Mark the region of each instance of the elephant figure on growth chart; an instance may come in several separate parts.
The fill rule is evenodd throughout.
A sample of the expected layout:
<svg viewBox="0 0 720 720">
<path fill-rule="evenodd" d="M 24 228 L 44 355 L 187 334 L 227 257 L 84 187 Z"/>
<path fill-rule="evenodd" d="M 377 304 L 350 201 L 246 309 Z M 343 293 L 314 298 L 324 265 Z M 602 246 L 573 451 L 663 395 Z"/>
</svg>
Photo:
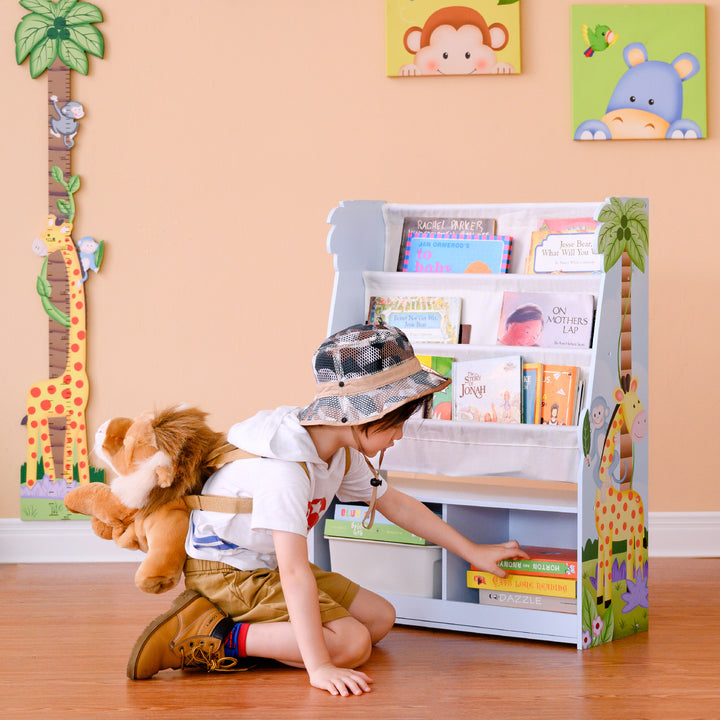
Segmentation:
<svg viewBox="0 0 720 720">
<path fill-rule="evenodd" d="M 691 120 L 683 118 L 683 83 L 698 73 L 700 66 L 698 59 L 691 53 L 681 53 L 671 63 L 649 60 L 644 43 L 636 42 L 626 46 L 623 51 L 623 58 L 628 67 L 619 80 L 611 96 L 604 116 L 600 120 L 592 119 L 581 122 L 574 135 L 575 140 L 620 139 L 694 139 L 702 137 L 702 132 L 698 124 Z"/>
</svg>

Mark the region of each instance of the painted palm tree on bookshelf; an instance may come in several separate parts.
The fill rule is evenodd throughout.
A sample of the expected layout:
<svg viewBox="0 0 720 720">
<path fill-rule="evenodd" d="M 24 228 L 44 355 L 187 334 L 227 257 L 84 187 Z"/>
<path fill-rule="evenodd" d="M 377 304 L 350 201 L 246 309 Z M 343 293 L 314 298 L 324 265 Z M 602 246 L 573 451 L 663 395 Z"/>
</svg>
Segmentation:
<svg viewBox="0 0 720 720">
<path fill-rule="evenodd" d="M 637 198 L 622 199 L 611 196 L 598 214 L 598 220 L 601 224 L 598 236 L 598 249 L 604 256 L 604 268 L 606 272 L 619 261 L 621 262 L 622 284 L 621 310 L 622 314 L 621 331 L 618 340 L 618 380 L 621 385 L 624 377 L 632 377 L 631 314 L 632 284 L 632 270 L 634 266 L 641 272 L 645 273 L 645 258 L 649 253 L 648 215 L 645 201 Z M 625 469 L 620 488 L 628 489 L 632 486 L 633 466 L 633 444 L 626 428 L 621 437 L 620 449 L 621 465 Z"/>
<path fill-rule="evenodd" d="M 85 75 L 89 72 L 89 54 L 102 59 L 104 52 L 104 39 L 95 24 L 103 21 L 103 14 L 94 4 L 77 0 L 19 0 L 20 6 L 29 11 L 20 21 L 15 30 L 16 62 L 21 66 L 27 59 L 31 76 L 36 79 L 47 70 L 48 112 L 48 213 L 56 216 L 59 222 L 74 220 L 75 212 L 74 194 L 80 187 L 80 177 L 71 175 L 71 151 L 74 146 L 80 118 L 85 114 L 81 104 L 71 100 L 70 81 L 72 70 Z M 55 251 L 47 257 L 37 284 L 42 304 L 49 318 L 49 377 L 54 378 L 62 374 L 65 368 L 68 349 L 70 302 L 65 264 L 61 252 Z M 65 432 L 65 418 L 57 417 L 49 420 L 51 448 L 56 468 L 62 467 Z"/>
</svg>

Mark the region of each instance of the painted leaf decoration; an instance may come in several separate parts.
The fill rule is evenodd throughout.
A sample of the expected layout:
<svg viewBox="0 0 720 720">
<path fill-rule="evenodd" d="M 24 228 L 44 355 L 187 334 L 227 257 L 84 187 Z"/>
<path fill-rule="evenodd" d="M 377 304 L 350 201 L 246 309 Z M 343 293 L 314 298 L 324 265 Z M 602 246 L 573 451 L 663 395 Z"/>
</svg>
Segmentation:
<svg viewBox="0 0 720 720">
<path fill-rule="evenodd" d="M 35 46 L 39 44 L 46 38 L 48 28 L 52 25 L 52 20 L 46 16 L 35 14 L 31 14 L 24 17 L 18 25 L 15 32 L 16 54 L 16 59 L 18 64 L 22 63 Z"/>
<path fill-rule="evenodd" d="M 92 25 L 87 24 L 79 26 L 67 28 L 70 39 L 86 52 L 96 56 L 102 58 L 104 53 L 104 42 L 102 34 Z"/>
<path fill-rule="evenodd" d="M 19 4 L 24 8 L 32 12 L 40 14 L 52 19 L 56 18 L 56 12 L 57 12 L 55 4 L 49 0 L 19 0 Z"/>
<path fill-rule="evenodd" d="M 607 609 L 607 610 L 602 617 L 604 625 L 599 638 L 599 643 L 605 643 L 610 641 L 613 639 L 614 631 L 614 615 L 612 606 Z"/>
<path fill-rule="evenodd" d="M 612 208 L 616 214 L 619 219 L 624 213 L 624 206 L 620 199 L 616 197 L 609 198 L 609 203 Z"/>
<path fill-rule="evenodd" d="M 611 239 L 616 237 L 619 225 L 614 222 L 607 222 L 603 225 L 602 225 L 598 234 L 598 251 L 604 254 Z"/>
<path fill-rule="evenodd" d="M 621 257 L 625 247 L 625 241 L 614 238 L 610 234 L 604 253 L 604 266 L 605 272 L 609 271 Z"/>
<path fill-rule="evenodd" d="M 47 260 L 46 258 L 41 274 L 37 277 L 36 286 L 36 290 L 38 294 L 42 297 L 49 297 L 51 293 L 51 286 L 49 282 L 46 278 L 46 272 Z"/>
<path fill-rule="evenodd" d="M 582 618 L 582 628 L 588 630 L 591 628 L 592 621 L 597 615 L 597 608 L 592 596 L 588 588 L 583 586 Z"/>
<path fill-rule="evenodd" d="M 64 17 L 69 10 L 78 0 L 58 0 L 56 5 L 58 16 Z"/>
<path fill-rule="evenodd" d="M 63 173 L 61 169 L 57 166 L 53 165 L 51 169 L 51 174 L 53 179 L 57 182 L 63 184 Z"/>
<path fill-rule="evenodd" d="M 598 222 L 603 223 L 614 221 L 616 222 L 619 221 L 619 218 L 613 210 L 611 206 L 606 204 L 599 212 L 597 218 Z"/>
<path fill-rule="evenodd" d="M 68 316 L 52 304 L 48 298 L 41 298 L 41 303 L 46 312 L 49 317 L 65 327 L 70 327 L 70 320 Z"/>
<path fill-rule="evenodd" d="M 59 210 L 66 218 L 71 219 L 70 214 L 71 216 L 71 207 L 69 201 L 65 199 L 57 199 L 57 206 Z"/>
<path fill-rule="evenodd" d="M 583 423 L 582 434 L 583 452 L 586 456 L 590 453 L 591 445 L 591 432 L 589 416 L 589 411 L 586 410 Z"/>
<path fill-rule="evenodd" d="M 627 214 L 634 211 L 639 210 L 644 210 L 645 205 L 644 201 L 638 198 L 629 198 L 626 202 L 624 206 L 624 212 Z"/>
<path fill-rule="evenodd" d="M 57 56 L 58 52 L 58 43 L 57 39 L 46 38 L 43 42 L 35 46 L 30 53 L 30 72 L 32 77 L 35 78 L 42 74 L 53 62 Z"/>
<path fill-rule="evenodd" d="M 638 239 L 641 244 L 645 254 L 649 254 L 649 243 L 648 220 L 648 215 L 644 208 L 631 209 L 627 214 L 628 221 L 632 221 L 633 226 L 633 230 L 637 233 Z"/>
<path fill-rule="evenodd" d="M 100 10 L 93 4 L 86 2 L 78 2 L 76 6 L 71 9 L 65 16 L 68 25 L 78 25 L 99 22 L 103 22 L 103 16 Z"/>
<path fill-rule="evenodd" d="M 87 55 L 77 44 L 70 40 L 61 40 L 59 44 L 59 49 L 58 54 L 63 63 L 72 69 L 84 75 L 87 75 L 89 67 Z"/>
<path fill-rule="evenodd" d="M 80 187 L 80 179 L 78 175 L 74 175 L 69 178 L 67 188 L 67 193 L 72 194 L 78 191 Z"/>
<path fill-rule="evenodd" d="M 641 272 L 645 272 L 644 257 L 642 249 L 636 238 L 634 233 L 633 236 L 626 244 L 625 248 L 632 262 Z"/>
<path fill-rule="evenodd" d="M 101 266 L 104 253 L 104 241 L 100 241 L 99 246 L 94 255 L 95 259 L 95 264 L 98 272 Z"/>
</svg>

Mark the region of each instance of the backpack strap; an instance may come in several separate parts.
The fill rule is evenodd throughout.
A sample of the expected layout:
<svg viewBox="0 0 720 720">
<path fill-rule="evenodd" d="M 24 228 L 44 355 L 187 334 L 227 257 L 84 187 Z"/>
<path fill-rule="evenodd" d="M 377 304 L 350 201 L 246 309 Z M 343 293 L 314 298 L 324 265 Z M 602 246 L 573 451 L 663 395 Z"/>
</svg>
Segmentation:
<svg viewBox="0 0 720 720">
<path fill-rule="evenodd" d="M 236 514 L 252 513 L 252 498 L 246 498 L 210 495 L 188 495 L 183 498 L 189 510 L 195 509 L 216 512 Z M 218 469 L 235 460 L 262 457 L 243 450 L 228 442 L 218 448 L 209 455 L 208 460 L 209 465 Z M 345 447 L 345 476 L 348 472 L 351 464 L 351 456 L 349 448 Z M 309 470 L 305 462 L 298 462 L 301 466 L 310 480 Z"/>
</svg>

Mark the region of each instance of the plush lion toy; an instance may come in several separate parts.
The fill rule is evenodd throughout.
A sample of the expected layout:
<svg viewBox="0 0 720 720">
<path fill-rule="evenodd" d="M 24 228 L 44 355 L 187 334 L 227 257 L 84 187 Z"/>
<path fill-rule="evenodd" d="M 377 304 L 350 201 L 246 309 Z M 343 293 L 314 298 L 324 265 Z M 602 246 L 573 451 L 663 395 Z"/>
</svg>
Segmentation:
<svg viewBox="0 0 720 720">
<path fill-rule="evenodd" d="M 104 423 L 96 434 L 95 452 L 119 475 L 110 486 L 100 482 L 80 486 L 67 493 L 64 502 L 70 511 L 91 516 L 91 525 L 97 536 L 113 540 L 121 547 L 140 550 L 148 554 L 135 574 L 135 584 L 144 592 L 161 593 L 173 588 L 180 580 L 185 559 L 185 538 L 188 529 L 189 511 L 183 499 L 185 495 L 200 493 L 204 482 L 214 470 L 211 459 L 226 442 L 225 436 L 210 429 L 205 421 L 207 414 L 195 408 L 177 405 L 160 412 L 148 412 L 133 420 L 126 418 L 114 418 Z"/>
</svg>

